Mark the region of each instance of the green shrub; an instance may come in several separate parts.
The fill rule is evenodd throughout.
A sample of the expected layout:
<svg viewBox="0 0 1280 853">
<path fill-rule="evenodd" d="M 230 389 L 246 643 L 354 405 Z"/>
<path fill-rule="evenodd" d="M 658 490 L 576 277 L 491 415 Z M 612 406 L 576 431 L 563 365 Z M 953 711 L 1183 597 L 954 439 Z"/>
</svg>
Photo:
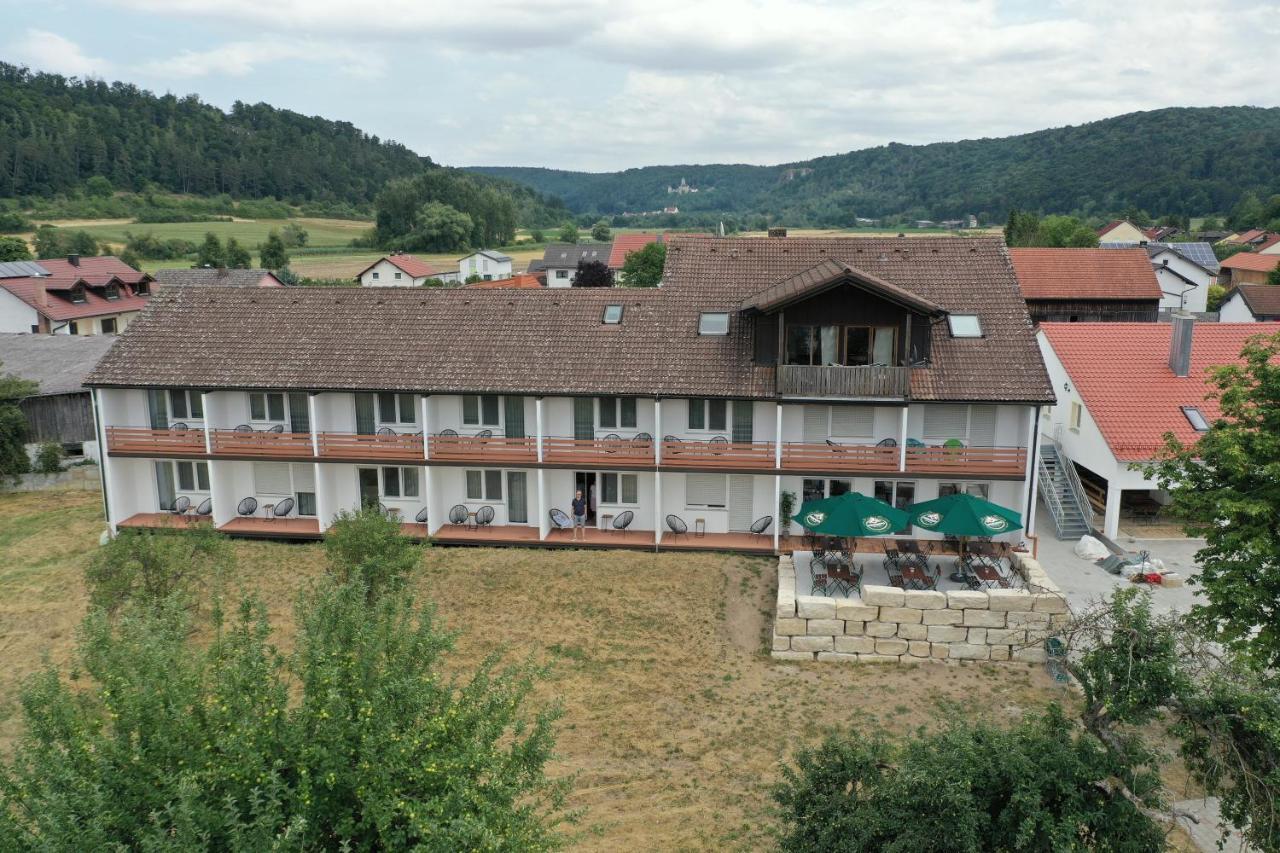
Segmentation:
<svg viewBox="0 0 1280 853">
<path fill-rule="evenodd" d="M 40 445 L 35 458 L 34 470 L 40 473 L 49 474 L 60 472 L 63 468 L 65 454 L 61 445 L 54 442 L 45 442 Z"/>
<path fill-rule="evenodd" d="M 325 538 L 325 548 L 331 574 L 341 583 L 359 580 L 373 597 L 401 588 L 411 571 L 418 565 L 421 558 L 420 547 L 402 533 L 398 521 L 383 514 L 378 507 L 366 507 L 355 513 L 344 510 L 337 515 Z"/>
<path fill-rule="evenodd" d="M 85 573 L 91 605 L 114 613 L 127 603 L 154 605 L 175 599 L 189 602 L 194 595 L 196 586 L 214 574 L 232 568 L 235 562 L 234 551 L 226 539 L 207 524 L 199 524 L 182 534 L 162 533 L 122 530 L 93 556 Z"/>
</svg>

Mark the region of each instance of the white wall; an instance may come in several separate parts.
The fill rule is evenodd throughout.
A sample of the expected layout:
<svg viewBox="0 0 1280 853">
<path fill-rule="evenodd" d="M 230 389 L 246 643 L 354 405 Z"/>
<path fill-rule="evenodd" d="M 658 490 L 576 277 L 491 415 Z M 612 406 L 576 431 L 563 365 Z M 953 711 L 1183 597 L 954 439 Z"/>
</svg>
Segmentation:
<svg viewBox="0 0 1280 853">
<path fill-rule="evenodd" d="M 1222 303 L 1219 310 L 1219 322 L 1257 322 L 1256 318 L 1248 307 L 1239 291 L 1232 292 Z"/>
<path fill-rule="evenodd" d="M 37 326 L 39 318 L 37 312 L 25 302 L 4 289 L 0 287 L 0 332 L 9 333 L 32 333 L 32 326 Z"/>
<path fill-rule="evenodd" d="M 572 268 L 548 268 L 545 270 L 546 278 L 546 286 L 550 288 L 562 288 L 571 287 L 576 277 L 576 267 Z M 564 273 L 564 277 L 560 277 L 557 273 Z"/>
<path fill-rule="evenodd" d="M 1193 312 L 1202 312 L 1207 311 L 1208 287 L 1215 282 L 1215 276 L 1189 261 L 1170 249 L 1152 259 L 1157 279 L 1163 294 L 1160 303 L 1160 308 L 1181 309 Z M 1191 285 L 1170 271 L 1175 271 L 1195 283 Z"/>
<path fill-rule="evenodd" d="M 419 286 L 426 281 L 426 277 L 414 278 L 384 259 L 380 261 L 361 275 L 360 282 L 362 286 L 401 287 Z"/>
<path fill-rule="evenodd" d="M 459 260 L 459 278 L 464 281 L 472 275 L 481 275 L 485 280 L 512 278 L 512 261 L 498 262 L 476 252 Z"/>
</svg>

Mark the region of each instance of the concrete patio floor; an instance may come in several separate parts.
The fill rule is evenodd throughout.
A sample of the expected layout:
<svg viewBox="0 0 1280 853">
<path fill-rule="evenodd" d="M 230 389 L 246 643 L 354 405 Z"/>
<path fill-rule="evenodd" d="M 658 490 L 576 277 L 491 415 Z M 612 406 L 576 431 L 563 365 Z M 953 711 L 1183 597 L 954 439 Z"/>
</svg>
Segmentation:
<svg viewBox="0 0 1280 853">
<path fill-rule="evenodd" d="M 884 566 L 885 555 L 881 553 L 859 552 L 854 555 L 854 563 L 863 569 L 862 586 L 871 585 L 890 586 L 889 579 Z M 937 590 L 943 592 L 970 589 L 964 584 L 955 582 L 949 579 L 949 575 L 955 570 L 957 559 L 954 555 L 944 555 L 940 557 L 929 557 L 930 571 L 939 570 Z M 796 596 L 825 595 L 825 593 L 813 591 L 810 569 L 812 551 L 794 551 L 793 556 L 796 568 Z M 859 598 L 856 592 L 847 597 L 853 599 Z"/>
</svg>

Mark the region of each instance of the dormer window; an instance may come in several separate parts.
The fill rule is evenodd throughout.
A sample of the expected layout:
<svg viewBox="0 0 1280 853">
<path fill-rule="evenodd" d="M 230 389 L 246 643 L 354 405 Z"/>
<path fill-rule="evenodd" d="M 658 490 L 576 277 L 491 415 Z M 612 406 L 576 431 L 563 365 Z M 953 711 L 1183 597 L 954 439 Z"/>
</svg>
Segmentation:
<svg viewBox="0 0 1280 853">
<path fill-rule="evenodd" d="M 70 301 L 73 303 L 85 303 L 87 300 L 84 288 L 78 285 L 72 289 L 69 294 Z"/>
<path fill-rule="evenodd" d="M 108 284 L 105 289 L 105 298 L 108 300 L 118 300 L 120 297 L 119 288 L 118 284 Z"/>
<path fill-rule="evenodd" d="M 624 310 L 624 306 L 620 304 L 605 305 L 602 317 L 602 323 L 608 325 L 617 325 L 621 323 Z"/>
<path fill-rule="evenodd" d="M 952 338 L 982 338 L 983 334 L 979 317 L 971 314 L 950 314 L 947 319 Z"/>
<path fill-rule="evenodd" d="M 141 281 L 133 285 L 133 291 L 136 296 L 144 296 L 149 295 L 149 282 Z"/>
<path fill-rule="evenodd" d="M 1201 433 L 1209 431 L 1209 424 L 1201 411 L 1196 407 L 1188 406 L 1184 406 L 1181 410 L 1194 430 Z"/>
<path fill-rule="evenodd" d="M 729 314 L 725 312 L 704 312 L 700 314 L 698 330 L 699 335 L 712 336 L 723 336 L 728 334 L 729 326 Z"/>
</svg>

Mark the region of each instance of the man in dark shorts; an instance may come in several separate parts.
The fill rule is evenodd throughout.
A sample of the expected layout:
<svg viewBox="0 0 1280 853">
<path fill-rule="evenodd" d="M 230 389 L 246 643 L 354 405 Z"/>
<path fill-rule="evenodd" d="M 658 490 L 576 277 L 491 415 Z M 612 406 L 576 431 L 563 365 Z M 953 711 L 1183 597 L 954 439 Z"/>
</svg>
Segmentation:
<svg viewBox="0 0 1280 853">
<path fill-rule="evenodd" d="M 587 509 L 587 503 L 581 490 L 577 490 L 571 504 L 571 510 L 573 518 L 573 541 L 579 541 L 581 531 L 581 538 L 585 541 L 585 525 Z"/>
</svg>

